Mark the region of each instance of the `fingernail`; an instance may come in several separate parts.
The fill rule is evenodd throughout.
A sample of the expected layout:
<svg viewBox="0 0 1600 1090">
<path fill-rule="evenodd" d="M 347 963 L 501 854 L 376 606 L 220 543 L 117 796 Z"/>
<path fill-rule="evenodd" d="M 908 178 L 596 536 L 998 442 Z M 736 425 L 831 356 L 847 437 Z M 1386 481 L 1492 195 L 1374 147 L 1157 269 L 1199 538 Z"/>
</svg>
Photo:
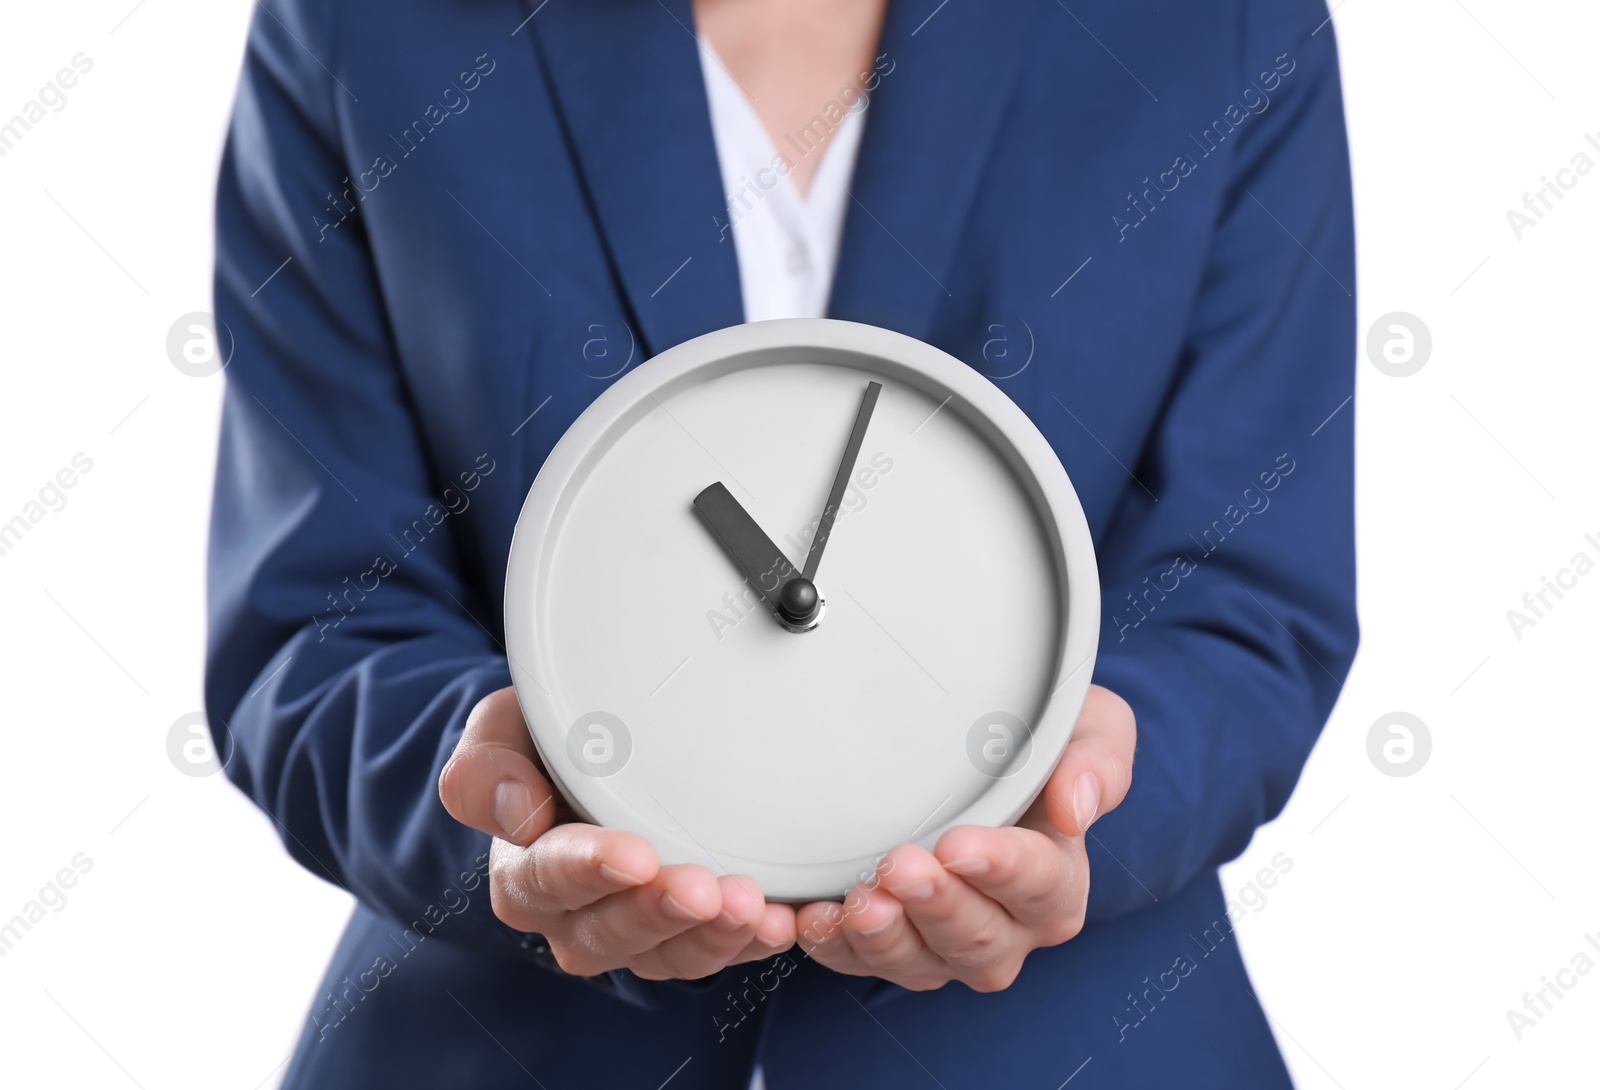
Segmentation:
<svg viewBox="0 0 1600 1090">
<path fill-rule="evenodd" d="M 890 887 L 890 892 L 898 899 L 904 902 L 918 902 L 927 900 L 933 896 L 934 888 L 934 883 L 932 879 L 924 879 L 905 883 L 901 885 Z"/>
<path fill-rule="evenodd" d="M 702 917 L 688 908 L 670 894 L 664 894 L 661 899 L 661 907 L 663 912 L 675 919 L 685 922 L 702 922 Z"/>
<path fill-rule="evenodd" d="M 950 861 L 944 864 L 947 870 L 965 877 L 978 877 L 990 871 L 990 861 L 982 857 L 965 857 Z"/>
<path fill-rule="evenodd" d="M 631 887 L 643 884 L 643 880 L 637 877 L 617 869 L 605 863 L 600 863 L 597 869 L 603 878 L 613 883 Z"/>
<path fill-rule="evenodd" d="M 735 932 L 745 927 L 744 923 L 724 909 L 712 922 L 714 927 L 718 930 L 727 933 Z"/>
<path fill-rule="evenodd" d="M 1100 788 L 1097 778 L 1091 773 L 1083 773 L 1078 778 L 1074 786 L 1073 801 L 1073 812 L 1081 833 L 1086 832 L 1097 817 L 1101 794 Z"/>
<path fill-rule="evenodd" d="M 505 780 L 498 784 L 494 792 L 493 807 L 493 817 L 504 839 L 513 840 L 525 833 L 533 811 L 532 793 L 518 780 Z"/>
<path fill-rule="evenodd" d="M 892 915 L 889 919 L 880 924 L 874 926 L 870 928 L 860 930 L 858 934 L 865 938 L 872 938 L 880 936 L 887 932 L 896 922 L 896 916 Z"/>
</svg>

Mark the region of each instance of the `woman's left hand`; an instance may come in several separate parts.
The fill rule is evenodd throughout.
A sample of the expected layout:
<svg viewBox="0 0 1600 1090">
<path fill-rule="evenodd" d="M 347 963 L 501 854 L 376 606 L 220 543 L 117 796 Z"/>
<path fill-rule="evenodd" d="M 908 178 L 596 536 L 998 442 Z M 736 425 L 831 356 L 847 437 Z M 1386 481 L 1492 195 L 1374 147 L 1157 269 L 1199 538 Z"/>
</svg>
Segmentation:
<svg viewBox="0 0 1600 1090">
<path fill-rule="evenodd" d="M 841 973 L 882 978 L 912 990 L 930 990 L 957 979 L 980 993 L 1005 989 L 1015 980 L 1029 951 L 1075 938 L 1083 924 L 1090 883 L 1084 837 L 1093 820 L 1121 803 L 1130 786 L 1136 736 L 1135 716 L 1125 700 L 1101 686 L 1091 686 L 1070 742 L 1043 792 L 1015 826 L 997 829 L 963 825 L 945 832 L 932 851 L 905 844 L 886 854 L 873 877 L 851 889 L 843 903 L 819 902 L 802 906 L 795 921 L 801 947 L 818 962 Z"/>
</svg>

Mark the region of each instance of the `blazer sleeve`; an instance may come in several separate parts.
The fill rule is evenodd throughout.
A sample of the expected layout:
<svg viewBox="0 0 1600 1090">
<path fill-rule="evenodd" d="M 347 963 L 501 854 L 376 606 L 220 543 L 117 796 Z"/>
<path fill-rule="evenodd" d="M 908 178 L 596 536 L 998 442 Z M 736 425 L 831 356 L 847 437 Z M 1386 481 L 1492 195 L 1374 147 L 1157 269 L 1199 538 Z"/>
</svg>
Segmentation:
<svg viewBox="0 0 1600 1090">
<path fill-rule="evenodd" d="M 471 519 L 470 507 L 446 516 L 495 466 L 487 454 L 449 480 L 437 479 L 424 454 L 360 216 L 325 231 L 326 203 L 355 172 L 341 153 L 339 131 L 352 96 L 335 77 L 338 39 L 329 26 L 339 6 L 306 1 L 256 11 L 217 188 L 215 307 L 224 351 L 230 343 L 209 548 L 206 707 L 229 778 L 269 815 L 293 859 L 395 922 L 395 927 L 554 967 L 539 937 L 513 932 L 491 914 L 487 876 L 488 837 L 452 821 L 437 798 L 437 778 L 478 699 L 511 683 L 503 651 L 474 618 L 491 616 L 464 575 L 448 518 Z"/>
<path fill-rule="evenodd" d="M 1114 918 L 1166 897 L 1245 850 L 1256 827 L 1280 813 L 1340 692 L 1356 648 L 1353 477 L 1355 321 L 1352 195 L 1334 35 L 1320 2 L 1245 3 L 1239 86 L 1269 87 L 1270 105 L 1238 126 L 1228 161 L 1197 164 L 1197 170 L 1229 170 L 1205 269 L 1194 301 L 1178 377 L 1134 472 L 1150 494 L 1134 483 L 1101 543 L 1104 620 L 1095 680 L 1127 699 L 1138 717 L 1139 737 L 1132 792 L 1123 804 L 1091 829 L 1090 920 Z"/>
</svg>

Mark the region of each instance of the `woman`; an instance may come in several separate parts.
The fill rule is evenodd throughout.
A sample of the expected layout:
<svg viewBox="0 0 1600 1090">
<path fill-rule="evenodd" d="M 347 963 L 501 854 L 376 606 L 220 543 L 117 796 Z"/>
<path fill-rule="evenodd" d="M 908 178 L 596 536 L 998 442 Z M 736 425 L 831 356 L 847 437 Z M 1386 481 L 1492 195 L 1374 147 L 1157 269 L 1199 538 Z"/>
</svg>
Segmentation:
<svg viewBox="0 0 1600 1090">
<path fill-rule="evenodd" d="M 1056 1085 L 1084 1074 L 1101 1085 L 1285 1086 L 1289 1080 L 1245 975 L 1216 873 L 1285 802 L 1354 655 L 1351 426 L 1353 283 L 1350 195 L 1333 36 L 1319 0 L 1214 0 L 1199 4 L 826 0 L 483 0 L 462 4 L 276 1 L 256 17 L 219 188 L 217 312 L 233 339 L 212 539 L 208 709 L 232 733 L 231 777 L 277 820 L 290 853 L 359 900 L 284 1085 L 747 1086 Z M 1033 417 L 1072 475 L 1097 540 L 1106 608 L 1095 687 L 1049 787 L 1016 829 L 951 829 L 933 852 L 903 845 L 843 904 L 769 905 L 748 881 L 660 862 L 643 838 L 575 823 L 550 792 L 508 686 L 498 601 L 512 525 L 540 461 L 589 401 L 637 361 L 700 333 L 747 320 L 824 314 L 889 327 L 929 341 L 984 371 Z M 1136 716 L 1140 775 L 1130 785 Z"/>
</svg>

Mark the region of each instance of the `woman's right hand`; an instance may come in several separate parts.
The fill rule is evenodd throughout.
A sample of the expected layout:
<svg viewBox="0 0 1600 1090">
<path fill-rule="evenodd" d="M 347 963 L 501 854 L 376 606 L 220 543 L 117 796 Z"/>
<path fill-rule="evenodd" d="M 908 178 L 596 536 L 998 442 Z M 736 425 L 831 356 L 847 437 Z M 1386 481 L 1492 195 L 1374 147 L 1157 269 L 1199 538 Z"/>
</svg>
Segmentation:
<svg viewBox="0 0 1600 1090">
<path fill-rule="evenodd" d="M 476 706 L 438 784 L 446 811 L 463 824 L 493 836 L 489 875 L 492 908 L 499 919 L 516 930 L 541 934 L 564 972 L 587 977 L 623 967 L 648 980 L 707 977 L 733 964 L 765 958 L 788 949 L 795 942 L 795 915 L 790 906 L 766 903 L 756 882 L 747 876 L 717 876 L 699 864 L 661 866 L 654 848 L 638 834 L 579 823 L 544 774 L 512 688 L 491 693 Z"/>
</svg>

